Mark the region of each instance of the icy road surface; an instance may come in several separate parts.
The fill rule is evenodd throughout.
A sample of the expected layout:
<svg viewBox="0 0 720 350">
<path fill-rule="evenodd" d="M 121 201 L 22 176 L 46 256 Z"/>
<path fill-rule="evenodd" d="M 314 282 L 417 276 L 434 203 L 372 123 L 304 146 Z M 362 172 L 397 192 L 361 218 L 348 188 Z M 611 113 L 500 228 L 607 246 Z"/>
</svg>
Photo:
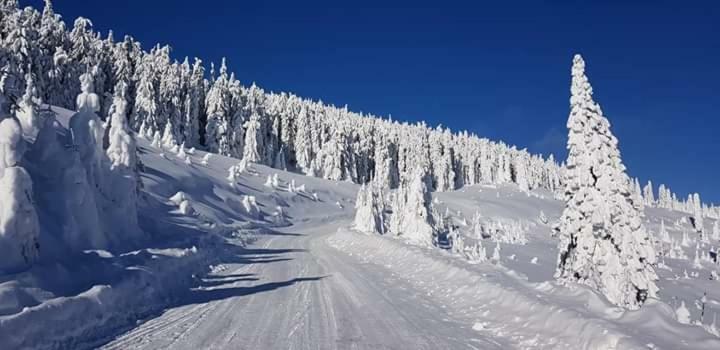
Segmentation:
<svg viewBox="0 0 720 350">
<path fill-rule="evenodd" d="M 409 349 L 487 349 L 504 348 L 503 343 L 481 338 L 470 324 L 462 324 L 422 293 L 392 276 L 388 271 L 376 265 L 362 264 L 355 257 L 349 256 L 327 245 L 326 238 L 338 228 L 340 223 L 321 226 L 290 227 L 280 234 L 269 236 L 257 242 L 242 258 L 253 260 L 250 264 L 224 264 L 220 269 L 225 269 L 206 278 L 182 305 L 168 310 L 158 317 L 147 321 L 105 345 L 105 349 Z"/>
</svg>

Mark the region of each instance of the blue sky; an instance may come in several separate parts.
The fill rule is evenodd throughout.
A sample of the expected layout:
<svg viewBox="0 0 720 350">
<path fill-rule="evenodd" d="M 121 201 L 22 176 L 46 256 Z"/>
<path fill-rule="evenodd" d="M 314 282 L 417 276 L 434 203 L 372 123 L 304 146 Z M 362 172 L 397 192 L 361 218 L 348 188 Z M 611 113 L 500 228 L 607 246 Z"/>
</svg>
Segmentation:
<svg viewBox="0 0 720 350">
<path fill-rule="evenodd" d="M 116 39 L 127 33 L 142 41 L 146 48 L 158 42 L 172 44 L 175 57 L 198 56 L 208 62 L 227 56 L 229 67 L 246 84 L 253 82 L 272 91 L 286 91 L 362 111 L 409 121 L 424 120 L 432 125 L 443 124 L 455 130 L 465 130 L 564 159 L 571 59 L 575 52 L 583 54 L 596 99 L 611 122 L 630 175 L 668 185 L 681 196 L 698 191 L 705 201 L 720 203 L 720 68 L 720 1 L 708 1 L 582 1 L 393 2 L 357 1 L 228 1 L 129 0 L 119 1 L 55 0 L 55 8 L 68 22 L 80 15 L 91 18 L 99 31 L 115 30 Z M 42 6 L 42 0 L 21 1 L 22 5 Z"/>
</svg>

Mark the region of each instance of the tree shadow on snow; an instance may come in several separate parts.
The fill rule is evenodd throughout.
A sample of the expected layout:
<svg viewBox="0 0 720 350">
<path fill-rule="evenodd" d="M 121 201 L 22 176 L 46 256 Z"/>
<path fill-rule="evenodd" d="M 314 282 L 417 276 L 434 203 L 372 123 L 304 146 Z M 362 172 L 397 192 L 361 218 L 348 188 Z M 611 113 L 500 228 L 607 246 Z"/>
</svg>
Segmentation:
<svg viewBox="0 0 720 350">
<path fill-rule="evenodd" d="M 207 290 L 208 289 L 193 290 L 183 304 L 199 304 L 231 298 L 245 296 L 260 293 L 269 292 L 281 288 L 291 286 L 297 283 L 318 281 L 328 276 L 318 276 L 316 277 L 300 277 L 281 282 L 270 282 L 248 287 L 236 287 L 215 289 Z"/>
<path fill-rule="evenodd" d="M 217 287 L 227 285 L 231 285 L 238 282 L 250 282 L 259 281 L 259 278 L 255 277 L 243 277 L 241 278 L 233 278 L 219 279 L 211 278 L 213 279 L 203 278 L 202 281 L 198 283 L 200 287 L 208 288 L 209 287 Z M 217 276 L 220 277 L 225 277 L 223 276 Z"/>
</svg>

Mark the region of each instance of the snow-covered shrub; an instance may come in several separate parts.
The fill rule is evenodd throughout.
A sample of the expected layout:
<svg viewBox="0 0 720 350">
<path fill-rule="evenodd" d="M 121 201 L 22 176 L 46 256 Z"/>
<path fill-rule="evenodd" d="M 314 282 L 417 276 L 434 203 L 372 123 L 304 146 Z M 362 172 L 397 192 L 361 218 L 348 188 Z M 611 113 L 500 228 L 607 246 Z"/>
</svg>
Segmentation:
<svg viewBox="0 0 720 350">
<path fill-rule="evenodd" d="M 207 166 L 209 162 L 212 157 L 212 154 L 210 153 L 206 153 L 201 160 L 201 164 L 205 166 Z"/>
<path fill-rule="evenodd" d="M 265 183 L 264 182 L 264 186 L 271 188 L 275 188 L 276 189 L 280 187 L 280 182 L 279 177 L 277 173 L 276 173 L 272 175 L 268 175 L 268 176 Z"/>
<path fill-rule="evenodd" d="M 255 196 L 247 195 L 243 195 L 241 201 L 245 214 L 254 219 L 262 219 L 262 214 L 257 204 Z"/>
<path fill-rule="evenodd" d="M 460 255 L 464 254 L 465 249 L 465 245 L 463 236 L 452 226 L 451 226 L 448 233 L 448 240 L 451 247 L 451 251 L 456 254 L 460 254 Z"/>
<path fill-rule="evenodd" d="M 483 226 L 482 215 L 478 212 L 476 212 L 473 217 L 472 222 L 472 236 L 477 239 L 481 239 L 488 238 L 491 236 L 488 233 L 486 237 L 485 229 Z"/>
<path fill-rule="evenodd" d="M 178 207 L 178 212 L 184 215 L 194 215 L 195 211 L 192 205 L 191 198 L 186 193 L 182 191 L 178 191 L 178 192 L 169 198 L 168 200 Z"/>
<path fill-rule="evenodd" d="M 665 226 L 664 220 L 661 220 L 660 234 L 660 238 L 662 242 L 666 243 L 670 243 L 672 242 L 670 238 L 669 234 Z"/>
<path fill-rule="evenodd" d="M 683 231 L 682 238 L 680 245 L 684 247 L 690 247 L 691 245 L 691 241 L 690 239 L 687 231 Z"/>
<path fill-rule="evenodd" d="M 174 148 L 177 149 L 178 143 L 173 132 L 173 126 L 171 120 L 165 124 L 165 128 L 162 135 L 161 143 L 163 148 L 170 149 L 173 153 L 177 153 L 177 150 L 173 150 Z"/>
<path fill-rule="evenodd" d="M 228 175 L 227 179 L 230 183 L 234 183 L 238 181 L 241 177 L 241 176 L 245 169 L 244 168 L 241 164 L 231 166 L 228 170 Z"/>
<path fill-rule="evenodd" d="M 486 250 L 481 241 L 477 240 L 475 244 L 471 246 L 464 248 L 464 252 L 467 259 L 472 263 L 479 263 L 487 261 L 487 255 Z"/>
<path fill-rule="evenodd" d="M 195 211 L 193 207 L 191 202 L 189 200 L 185 199 L 186 200 L 182 200 L 178 206 L 178 210 L 181 214 L 185 215 L 190 216 L 195 214 Z"/>
<path fill-rule="evenodd" d="M 184 142 L 178 147 L 177 156 L 178 158 L 183 159 L 187 156 L 186 150 L 185 148 L 185 144 Z"/>
<path fill-rule="evenodd" d="M 162 148 L 162 141 L 160 133 L 157 131 L 153 134 L 151 145 L 154 147 L 159 149 Z"/>
<path fill-rule="evenodd" d="M 179 206 L 181 202 L 186 201 L 184 200 L 189 200 L 189 197 L 185 192 L 179 191 L 177 193 L 169 198 L 169 202 L 170 201 L 177 206 Z"/>
<path fill-rule="evenodd" d="M 545 213 L 541 210 L 540 214 L 539 215 L 539 221 L 543 224 L 548 224 L 548 219 Z"/>
<path fill-rule="evenodd" d="M 495 247 L 493 251 L 492 260 L 492 261 L 496 262 L 500 262 L 501 247 L 499 242 L 497 242 Z"/>
<path fill-rule="evenodd" d="M 529 229 L 528 225 L 517 220 L 502 218 L 483 218 L 478 211 L 473 218 L 471 227 L 472 231 L 471 236 L 477 239 L 491 239 L 491 241 L 514 244 L 528 244 L 527 233 Z"/>
<path fill-rule="evenodd" d="M 684 300 L 682 300 L 679 306 L 675 311 L 676 313 L 676 317 L 678 321 L 679 322 L 683 324 L 690 324 L 690 313 L 685 304 Z"/>
<path fill-rule="evenodd" d="M 516 220 L 498 218 L 489 220 L 483 224 L 484 235 L 489 236 L 490 239 L 496 242 L 515 244 L 527 244 L 528 241 L 527 236 L 529 229 L 528 225 Z"/>
<path fill-rule="evenodd" d="M 289 221 L 285 213 L 284 209 L 280 206 L 276 206 L 276 211 L 273 213 L 272 218 L 272 222 L 276 225 L 285 225 L 289 224 Z"/>
</svg>

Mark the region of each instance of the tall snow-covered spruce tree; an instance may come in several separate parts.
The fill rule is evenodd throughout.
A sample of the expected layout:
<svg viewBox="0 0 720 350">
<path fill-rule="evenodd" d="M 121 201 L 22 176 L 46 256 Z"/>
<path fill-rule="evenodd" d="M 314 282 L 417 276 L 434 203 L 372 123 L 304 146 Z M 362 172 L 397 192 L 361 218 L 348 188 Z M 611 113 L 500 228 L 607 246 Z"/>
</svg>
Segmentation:
<svg viewBox="0 0 720 350">
<path fill-rule="evenodd" d="M 653 265 L 656 261 L 656 253 L 649 235 L 641 221 L 641 203 L 637 203 L 632 193 L 618 147 L 618 141 L 610 130 L 610 123 L 603 115 L 601 108 L 592 98 L 593 90 L 585 74 L 585 63 L 580 55 L 576 55 L 573 62 L 570 105 L 571 109 L 567 125 L 569 130 L 567 167 L 564 177 L 566 206 L 555 229 L 560 238 L 558 262 L 555 278 L 562 283 L 577 282 L 598 290 L 612 303 L 628 309 L 638 309 L 650 297 L 654 297 L 659 289 L 655 284 L 656 276 Z"/>
</svg>

